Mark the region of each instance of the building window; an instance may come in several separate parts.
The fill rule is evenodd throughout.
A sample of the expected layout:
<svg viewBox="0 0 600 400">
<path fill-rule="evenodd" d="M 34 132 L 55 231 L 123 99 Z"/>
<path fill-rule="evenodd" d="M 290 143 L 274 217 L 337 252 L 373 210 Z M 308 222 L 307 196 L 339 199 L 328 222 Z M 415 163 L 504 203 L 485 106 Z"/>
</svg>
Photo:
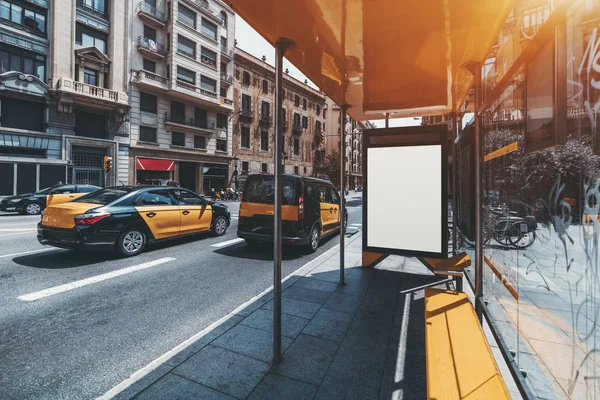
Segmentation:
<svg viewBox="0 0 600 400">
<path fill-rule="evenodd" d="M 203 18 L 202 17 L 202 22 L 201 33 L 211 39 L 216 41 L 217 39 L 217 25 L 214 24 L 210 22 Z"/>
<path fill-rule="evenodd" d="M 169 119 L 173 122 L 180 123 L 184 123 L 186 122 L 185 113 L 185 104 L 180 102 L 175 101 L 171 101 L 171 119 Z"/>
<path fill-rule="evenodd" d="M 194 85 L 195 83 L 195 72 L 186 69 L 179 66 L 177 68 L 177 79 L 191 84 Z"/>
<path fill-rule="evenodd" d="M 294 122 L 293 120 L 294 126 L 295 128 L 299 128 L 301 125 L 301 118 L 300 114 L 296 113 L 294 113 Z"/>
<path fill-rule="evenodd" d="M 201 60 L 203 63 L 208 65 L 214 68 L 216 68 L 217 64 L 217 54 L 214 52 L 204 47 L 201 47 Z"/>
<path fill-rule="evenodd" d="M 262 163 L 261 166 L 261 170 L 263 173 L 267 173 L 268 171 L 268 164 L 266 163 Z"/>
<path fill-rule="evenodd" d="M 180 54 L 190 57 L 194 59 L 196 58 L 196 43 L 180 35 L 178 35 L 178 45 L 177 52 Z"/>
<path fill-rule="evenodd" d="M 301 106 L 300 105 L 300 97 L 297 95 L 295 95 L 294 100 L 294 105 L 297 107 Z"/>
<path fill-rule="evenodd" d="M 242 167 L 241 165 L 242 172 L 247 173 L 249 170 L 249 162 L 245 161 L 242 161 Z"/>
<path fill-rule="evenodd" d="M 174 146 L 179 146 L 184 147 L 185 145 L 185 135 L 184 133 L 176 132 L 172 132 L 172 143 L 170 143 Z"/>
<path fill-rule="evenodd" d="M 242 126 L 241 129 L 241 147 L 244 148 L 250 148 L 250 128 L 248 127 Z"/>
<path fill-rule="evenodd" d="M 196 13 L 186 7 L 185 7 L 180 4 L 178 6 L 178 21 L 182 23 L 195 29 L 196 29 Z"/>
<path fill-rule="evenodd" d="M 0 0 L 0 19 L 5 21 L 9 24 L 13 25 L 17 24 L 25 30 L 37 36 L 46 37 L 46 17 L 45 12 L 40 12 L 25 8 L 20 5 L 4 0 Z"/>
<path fill-rule="evenodd" d="M 267 80 L 263 80 L 262 85 L 262 92 L 266 94 L 267 94 L 269 89 L 269 85 Z"/>
<path fill-rule="evenodd" d="M 152 127 L 142 126 L 140 126 L 140 141 L 147 142 L 156 143 L 157 141 L 157 129 Z"/>
<path fill-rule="evenodd" d="M 222 24 L 226 29 L 227 27 L 227 16 L 225 12 L 223 11 L 220 12 L 220 17 Z"/>
<path fill-rule="evenodd" d="M 217 85 L 216 80 L 209 78 L 205 76 L 201 76 L 201 85 L 200 85 L 202 89 L 215 93 L 216 93 L 216 87 Z"/>
<path fill-rule="evenodd" d="M 150 60 L 144 58 L 143 61 L 143 68 L 146 72 L 147 71 L 154 73 L 156 72 L 156 63 Z"/>
<path fill-rule="evenodd" d="M 144 38 L 147 39 L 151 40 L 155 42 L 156 42 L 156 30 L 146 25 L 145 24 L 143 30 Z"/>
<path fill-rule="evenodd" d="M 106 48 L 107 35 L 81 25 L 77 23 L 76 28 L 76 44 L 81 46 L 85 48 L 90 47 L 95 47 L 103 53 L 105 54 L 107 53 Z"/>
<path fill-rule="evenodd" d="M 303 109 L 306 110 L 307 108 L 307 99 L 305 98 L 304 97 L 302 102 L 303 104 Z"/>
<path fill-rule="evenodd" d="M 282 99 L 285 100 L 286 98 L 286 93 L 285 89 L 282 89 Z"/>
<path fill-rule="evenodd" d="M 227 88 L 223 87 L 220 87 L 220 97 L 225 98 L 227 98 Z"/>
<path fill-rule="evenodd" d="M 216 150 L 219 151 L 223 152 L 227 152 L 227 140 L 223 139 L 217 139 Z"/>
<path fill-rule="evenodd" d="M 302 127 L 305 129 L 309 128 L 308 127 L 308 117 L 306 116 L 302 116 Z"/>
<path fill-rule="evenodd" d="M 98 71 L 86 68 L 84 68 L 84 83 L 94 86 L 98 86 Z"/>
<path fill-rule="evenodd" d="M 307 174 L 307 167 L 303 167 L 304 174 Z"/>
<path fill-rule="evenodd" d="M 294 138 L 293 145 L 293 154 L 297 156 L 300 155 L 300 139 L 298 138 Z"/>
<path fill-rule="evenodd" d="M 261 131 L 261 151 L 268 151 L 269 149 L 269 135 L 268 131 Z"/>
<path fill-rule="evenodd" d="M 0 43 L 0 73 L 11 71 L 23 72 L 23 73 L 37 76 L 40 80 L 45 81 L 45 68 L 46 60 L 44 56 L 33 53 Z"/>
<path fill-rule="evenodd" d="M 206 149 L 206 137 L 198 135 L 197 135 L 195 136 L 194 137 L 194 148 L 199 149 Z"/>
<path fill-rule="evenodd" d="M 298 166 L 294 166 L 294 174 L 298 175 L 299 173 L 299 168 Z"/>
<path fill-rule="evenodd" d="M 269 121 L 270 119 L 270 103 L 266 101 L 262 101 L 261 108 L 261 119 L 264 121 Z"/>
<path fill-rule="evenodd" d="M 242 81 L 243 85 L 250 85 L 251 82 L 251 78 L 249 72 L 245 71 L 243 71 L 243 79 Z"/>
<path fill-rule="evenodd" d="M 142 92 L 140 92 L 140 110 L 146 112 L 154 114 L 157 114 L 157 96 Z"/>
<path fill-rule="evenodd" d="M 327 117 L 327 109 L 323 109 L 323 119 L 326 119 Z"/>
<path fill-rule="evenodd" d="M 224 114 L 217 113 L 217 127 L 223 129 L 227 129 L 229 120 L 228 116 Z"/>
<path fill-rule="evenodd" d="M 243 94 L 242 95 L 242 110 L 245 112 L 250 113 L 251 111 L 251 98 L 249 95 Z"/>
<path fill-rule="evenodd" d="M 101 14 L 105 14 L 105 0 L 83 0 L 82 2 L 84 6 L 92 9 L 97 12 Z"/>
<path fill-rule="evenodd" d="M 317 104 L 316 107 L 316 112 L 317 116 L 319 116 L 321 112 L 321 106 Z"/>
</svg>

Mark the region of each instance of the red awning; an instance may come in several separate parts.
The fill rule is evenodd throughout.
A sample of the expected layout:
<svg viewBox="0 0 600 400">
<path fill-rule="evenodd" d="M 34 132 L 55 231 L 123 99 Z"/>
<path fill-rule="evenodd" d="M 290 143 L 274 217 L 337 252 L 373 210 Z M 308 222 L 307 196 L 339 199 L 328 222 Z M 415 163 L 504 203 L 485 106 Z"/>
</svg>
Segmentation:
<svg viewBox="0 0 600 400">
<path fill-rule="evenodd" d="M 137 162 L 136 164 L 137 170 L 165 171 L 174 171 L 174 161 L 170 160 L 158 159 L 153 159 L 137 158 Z"/>
</svg>

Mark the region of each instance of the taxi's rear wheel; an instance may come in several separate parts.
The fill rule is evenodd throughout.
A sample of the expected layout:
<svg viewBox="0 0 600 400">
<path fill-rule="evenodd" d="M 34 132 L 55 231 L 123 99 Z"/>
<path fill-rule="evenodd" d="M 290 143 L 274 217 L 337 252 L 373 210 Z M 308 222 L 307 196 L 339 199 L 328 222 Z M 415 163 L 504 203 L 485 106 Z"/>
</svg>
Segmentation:
<svg viewBox="0 0 600 400">
<path fill-rule="evenodd" d="M 310 253 L 313 253 L 317 251 L 319 245 L 320 237 L 320 228 L 319 226 L 315 224 L 312 229 L 310 234 L 309 241 L 308 249 Z"/>
<path fill-rule="evenodd" d="M 127 257 L 133 256 L 138 254 L 144 249 L 146 242 L 146 235 L 142 232 L 135 230 L 130 230 L 123 233 L 118 239 L 115 248 L 115 250 L 119 255 Z"/>
<path fill-rule="evenodd" d="M 222 216 L 220 216 L 214 221 L 213 228 L 213 233 L 217 236 L 221 236 L 225 234 L 227 229 L 228 224 L 226 218 Z"/>
</svg>

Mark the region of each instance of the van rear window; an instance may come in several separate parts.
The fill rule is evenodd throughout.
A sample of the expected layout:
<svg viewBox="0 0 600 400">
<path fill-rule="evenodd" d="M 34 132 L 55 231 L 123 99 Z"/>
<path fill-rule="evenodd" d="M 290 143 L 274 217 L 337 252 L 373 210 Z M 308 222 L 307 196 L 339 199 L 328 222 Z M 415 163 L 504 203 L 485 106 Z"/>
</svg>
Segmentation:
<svg viewBox="0 0 600 400">
<path fill-rule="evenodd" d="M 274 195 L 275 191 L 274 182 L 274 176 L 270 175 L 255 175 L 249 177 L 244 185 L 243 200 L 244 202 L 268 204 L 274 204 Z M 283 194 L 282 205 L 297 205 L 297 185 L 298 179 L 293 177 L 283 177 Z"/>
</svg>

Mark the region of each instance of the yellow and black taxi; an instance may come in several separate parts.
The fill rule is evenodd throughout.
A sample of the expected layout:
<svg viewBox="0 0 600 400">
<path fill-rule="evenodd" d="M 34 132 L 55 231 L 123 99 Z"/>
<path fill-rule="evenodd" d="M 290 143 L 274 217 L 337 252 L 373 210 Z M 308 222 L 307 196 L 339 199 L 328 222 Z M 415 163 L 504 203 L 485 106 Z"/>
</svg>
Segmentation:
<svg viewBox="0 0 600 400">
<path fill-rule="evenodd" d="M 295 175 L 283 175 L 282 224 L 282 242 L 286 244 L 301 245 L 306 246 L 312 253 L 317 250 L 320 240 L 325 237 L 339 232 L 341 215 L 339 207 L 340 197 L 336 189 L 329 181 Z M 268 242 L 273 240 L 274 210 L 274 195 L 275 191 L 273 175 L 258 174 L 249 175 L 244 186 L 240 207 L 237 235 L 249 244 L 260 242 Z M 348 215 L 345 208 L 343 215 L 346 228 Z"/>
<path fill-rule="evenodd" d="M 48 204 L 49 199 L 54 196 L 56 201 L 68 201 L 85 194 L 100 189 L 100 187 L 92 185 L 70 185 L 58 184 L 32 193 L 28 193 L 4 198 L 0 203 L 0 211 L 11 212 L 17 212 L 22 214 L 31 215 L 40 214 Z"/>
<path fill-rule="evenodd" d="M 218 236 L 225 234 L 230 222 L 230 213 L 227 206 L 209 201 L 189 190 L 177 187 L 155 186 L 124 186 L 101 189 L 71 201 L 47 207 L 38 226 L 38 240 L 41 244 L 77 250 L 82 249 L 111 250 L 122 256 L 132 256 L 140 253 L 148 242 L 211 231 Z"/>
</svg>

